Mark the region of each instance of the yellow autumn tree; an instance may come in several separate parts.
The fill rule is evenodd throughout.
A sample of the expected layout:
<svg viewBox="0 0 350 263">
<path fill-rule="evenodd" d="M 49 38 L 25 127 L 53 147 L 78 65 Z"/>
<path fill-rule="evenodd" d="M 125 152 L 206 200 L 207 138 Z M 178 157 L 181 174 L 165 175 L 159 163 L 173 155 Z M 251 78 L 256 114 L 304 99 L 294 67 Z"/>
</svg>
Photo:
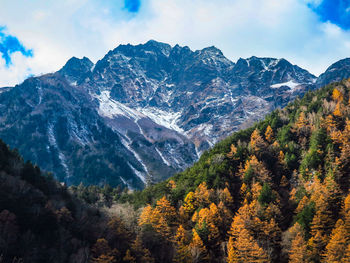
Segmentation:
<svg viewBox="0 0 350 263">
<path fill-rule="evenodd" d="M 252 198 L 255 200 L 257 200 L 261 192 L 262 188 L 262 186 L 260 182 L 255 182 L 257 183 L 253 183 L 251 187 Z"/>
<path fill-rule="evenodd" d="M 210 245 L 213 246 L 217 245 L 218 240 L 220 236 L 219 233 L 218 225 L 221 220 L 218 208 L 217 207 L 214 203 L 211 203 L 210 207 L 208 208 L 203 208 L 198 212 L 195 213 L 192 218 L 192 221 L 196 223 L 196 229 L 201 229 L 201 230 L 205 229 L 208 230 L 208 234 L 207 238 Z"/>
<path fill-rule="evenodd" d="M 244 228 L 239 234 L 236 240 L 234 242 L 232 236 L 229 241 L 227 251 L 228 249 L 228 255 L 227 262 L 232 263 L 237 262 L 242 263 L 247 262 L 258 263 L 269 262 L 267 255 L 264 250 L 263 250 L 249 233 L 247 229 Z"/>
<path fill-rule="evenodd" d="M 233 237 L 234 240 L 237 240 L 239 233 L 245 228 L 247 224 L 251 224 L 252 219 L 250 207 L 248 203 L 244 203 L 239 209 L 235 216 L 234 216 L 229 233 L 231 237 Z"/>
<path fill-rule="evenodd" d="M 301 212 L 309 202 L 309 198 L 305 195 L 300 201 L 298 204 L 297 209 L 296 207 L 295 213 L 297 213 L 297 214 Z"/>
<path fill-rule="evenodd" d="M 174 262 L 179 263 L 190 263 L 191 261 L 191 256 L 188 245 L 188 239 L 186 235 L 186 231 L 182 225 L 181 224 L 178 228 L 174 238 L 175 247 L 175 251 Z"/>
<path fill-rule="evenodd" d="M 172 188 L 172 190 L 176 188 L 176 184 L 174 180 L 170 180 L 167 185 L 171 190 Z"/>
<path fill-rule="evenodd" d="M 233 218 L 231 210 L 227 208 L 223 202 L 221 201 L 220 201 L 217 207 L 218 207 L 220 220 L 219 225 L 220 233 L 227 233 L 227 232 L 229 229 L 232 222 L 232 218 Z"/>
<path fill-rule="evenodd" d="M 327 245 L 326 248 L 325 255 L 324 253 L 325 262 L 338 263 L 344 262 L 343 259 L 344 258 L 346 254 L 346 250 L 350 240 L 350 238 L 348 234 L 346 234 L 346 230 L 344 224 L 344 222 L 340 219 L 339 219 L 332 233 L 330 240 Z"/>
<path fill-rule="evenodd" d="M 144 207 L 140 215 L 139 220 L 139 226 L 142 226 L 148 224 L 154 224 L 156 220 L 153 215 L 153 207 L 152 209 L 151 205 L 146 205 L 148 206 Z"/>
<path fill-rule="evenodd" d="M 227 263 L 234 263 L 238 262 L 237 259 L 237 255 L 236 250 L 234 246 L 234 238 L 232 237 L 230 237 L 227 245 L 227 251 L 228 255 L 227 259 Z"/>
<path fill-rule="evenodd" d="M 341 103 L 339 101 L 336 105 L 334 112 L 333 110 L 333 115 L 336 117 L 342 117 L 343 114 L 342 111 Z"/>
<path fill-rule="evenodd" d="M 266 147 L 266 144 L 263 138 L 262 138 L 258 129 L 255 129 L 251 135 L 250 144 L 251 149 L 256 152 L 257 152 Z"/>
<path fill-rule="evenodd" d="M 272 142 L 274 138 L 274 134 L 272 129 L 270 125 L 268 125 L 265 132 L 265 136 L 266 140 L 270 143 L 272 143 Z"/>
<path fill-rule="evenodd" d="M 239 174 L 244 182 L 247 184 L 254 178 L 256 180 L 258 178 L 260 182 L 269 182 L 271 181 L 271 177 L 270 173 L 263 163 L 263 162 L 259 161 L 255 155 L 251 155 L 246 161 L 243 169 L 240 170 Z"/>
<path fill-rule="evenodd" d="M 342 209 L 342 216 L 344 220 L 344 226 L 348 234 L 350 235 L 350 194 L 348 194 L 344 201 L 344 203 Z"/>
<path fill-rule="evenodd" d="M 209 262 L 209 257 L 208 252 L 206 248 L 203 243 L 203 242 L 195 229 L 193 229 L 193 235 L 192 240 L 189 246 L 190 251 L 192 258 L 192 262 L 200 263 L 201 262 Z"/>
<path fill-rule="evenodd" d="M 196 207 L 201 207 L 208 206 L 211 202 L 210 200 L 213 193 L 213 190 L 207 188 L 207 186 L 206 182 L 202 182 L 196 189 L 194 193 L 194 202 Z"/>
<path fill-rule="evenodd" d="M 182 226 L 184 225 L 180 225 L 178 228 L 174 238 L 174 242 L 178 245 L 187 244 L 188 240 L 187 236 L 186 235 L 186 231 L 184 227 Z"/>
<path fill-rule="evenodd" d="M 332 96 L 333 100 L 335 100 L 337 102 L 342 102 L 344 98 L 344 96 L 342 92 L 337 88 L 336 87 L 333 91 Z"/>
<path fill-rule="evenodd" d="M 139 226 L 143 227 L 148 225 L 150 226 L 163 237 L 166 238 L 170 238 L 171 232 L 170 228 L 166 220 L 165 216 L 161 213 L 160 209 L 155 208 L 154 210 L 150 205 L 147 205 L 143 210 L 140 216 L 139 221 Z"/>
<path fill-rule="evenodd" d="M 345 254 L 343 258 L 343 262 L 346 263 L 350 263 L 350 243 L 349 243 L 346 250 Z"/>
<path fill-rule="evenodd" d="M 328 237 L 335 223 L 333 216 L 333 212 L 331 208 L 337 202 L 338 190 L 337 185 L 331 177 L 326 177 L 322 183 L 316 175 L 313 179 L 315 181 L 311 184 L 305 184 L 305 188 L 311 193 L 310 200 L 314 202 L 315 206 L 316 212 L 311 223 L 311 233 L 314 237 L 318 230 L 323 238 L 324 236 L 324 242 L 327 242 Z"/>
<path fill-rule="evenodd" d="M 159 211 L 162 216 L 164 217 L 167 222 L 168 223 L 173 222 L 176 218 L 176 211 L 175 209 L 166 198 L 164 195 L 162 198 L 157 201 L 155 209 Z"/>
<path fill-rule="evenodd" d="M 233 144 L 231 144 L 230 149 L 230 151 L 227 155 L 227 157 L 232 159 L 235 160 L 239 160 L 239 157 L 236 156 L 237 152 L 237 147 Z"/>
<path fill-rule="evenodd" d="M 305 113 L 302 111 L 299 115 L 299 116 L 296 123 L 296 127 L 299 129 L 301 129 L 307 126 L 308 124 L 307 120 L 306 119 Z"/>
<path fill-rule="evenodd" d="M 184 199 L 184 201 L 183 208 L 185 212 L 191 214 L 196 208 L 194 202 L 194 191 L 193 193 L 192 191 L 188 193 Z"/>
<path fill-rule="evenodd" d="M 336 127 L 336 121 L 334 119 L 333 115 L 329 115 L 325 118 L 324 123 L 324 125 L 327 130 L 329 133 L 335 129 Z"/>
<path fill-rule="evenodd" d="M 243 182 L 240 188 L 240 194 L 243 198 L 246 194 L 247 192 L 247 185 L 244 183 Z"/>
<path fill-rule="evenodd" d="M 325 239 L 321 232 L 322 231 L 317 230 L 309 240 L 307 243 L 308 249 L 308 260 L 314 262 L 320 262 L 321 260 L 322 251 L 324 250 L 325 244 Z"/>
<path fill-rule="evenodd" d="M 285 159 L 285 155 L 282 150 L 279 152 L 279 154 L 278 159 L 280 164 L 285 165 L 286 165 Z"/>
<path fill-rule="evenodd" d="M 306 262 L 306 258 L 307 246 L 303 236 L 300 232 L 298 232 L 295 237 L 292 241 L 291 246 L 291 248 L 289 252 L 289 262 L 292 263 L 302 263 Z"/>
<path fill-rule="evenodd" d="M 208 231 L 209 229 L 208 242 L 212 245 L 210 246 L 215 246 L 219 245 L 220 234 L 219 231 L 219 227 L 218 227 L 221 220 L 218 208 L 215 204 L 216 203 L 211 203 L 209 208 L 209 212 L 206 219 L 207 223 Z"/>
</svg>

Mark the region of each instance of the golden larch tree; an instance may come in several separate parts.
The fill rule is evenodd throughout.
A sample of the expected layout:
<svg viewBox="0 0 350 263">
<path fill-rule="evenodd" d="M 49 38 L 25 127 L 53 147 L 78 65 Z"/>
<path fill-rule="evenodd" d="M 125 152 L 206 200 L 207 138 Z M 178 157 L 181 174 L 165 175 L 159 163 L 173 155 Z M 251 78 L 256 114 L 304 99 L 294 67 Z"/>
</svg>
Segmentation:
<svg viewBox="0 0 350 263">
<path fill-rule="evenodd" d="M 208 206 L 211 202 L 210 200 L 214 190 L 208 189 L 206 182 L 202 182 L 196 189 L 194 193 L 194 200 L 196 207 L 201 207 Z"/>
<path fill-rule="evenodd" d="M 292 241 L 291 246 L 291 248 L 289 252 L 289 262 L 292 263 L 302 263 L 306 262 L 306 258 L 307 246 L 303 236 L 300 232 L 298 232 L 295 237 Z"/>
<path fill-rule="evenodd" d="M 348 194 L 344 201 L 344 203 L 342 209 L 342 214 L 344 221 L 344 225 L 347 232 L 350 236 L 350 194 Z"/>
<path fill-rule="evenodd" d="M 192 191 L 188 193 L 184 199 L 184 201 L 183 208 L 185 212 L 191 214 L 196 208 L 194 202 L 194 191 L 193 193 Z"/>
<path fill-rule="evenodd" d="M 333 91 L 332 96 L 333 100 L 335 100 L 337 102 L 342 102 L 344 98 L 344 96 L 342 92 L 337 88 L 336 87 Z"/>
<path fill-rule="evenodd" d="M 299 129 L 301 129 L 307 126 L 308 124 L 307 120 L 306 119 L 305 113 L 302 111 L 299 115 L 299 116 L 296 123 L 296 127 Z"/>
<path fill-rule="evenodd" d="M 340 263 L 343 262 L 343 258 L 345 257 L 347 247 L 349 243 L 350 238 L 348 234 L 346 234 L 346 230 L 344 224 L 344 223 L 340 218 L 337 222 L 335 227 L 332 232 L 330 240 L 326 246 L 326 250 L 324 256 L 324 262 L 336 263 Z"/>
<path fill-rule="evenodd" d="M 266 140 L 270 143 L 272 143 L 272 142 L 274 138 L 274 134 L 272 129 L 270 125 L 268 125 L 265 132 L 265 136 Z"/>
<path fill-rule="evenodd" d="M 343 114 L 341 104 L 339 101 L 336 105 L 334 112 L 333 110 L 333 115 L 336 117 L 342 117 Z"/>
<path fill-rule="evenodd" d="M 193 235 L 192 240 L 189 246 L 191 255 L 192 257 L 192 262 L 198 262 L 196 263 L 203 262 L 208 262 L 209 260 L 208 252 L 206 248 L 203 243 L 203 242 L 195 229 L 193 229 Z"/>
<path fill-rule="evenodd" d="M 191 257 L 188 245 L 188 239 L 186 233 L 186 231 L 182 225 L 181 224 L 178 228 L 174 238 L 175 247 L 175 251 L 174 262 L 179 263 L 190 263 L 191 261 Z"/>
<path fill-rule="evenodd" d="M 156 204 L 156 208 L 165 219 L 168 223 L 173 222 L 176 218 L 176 211 L 175 209 L 166 198 L 164 195 L 160 200 L 158 200 Z"/>
<path fill-rule="evenodd" d="M 252 150 L 257 152 L 266 147 L 266 143 L 263 138 L 262 138 L 258 129 L 255 129 L 251 135 L 250 144 L 250 146 Z"/>
<path fill-rule="evenodd" d="M 232 239 L 229 243 L 228 251 L 229 253 L 227 262 L 237 262 L 242 263 L 247 262 L 258 263 L 269 262 L 268 258 L 264 250 L 263 250 L 249 233 L 247 229 L 242 229 L 238 236 L 237 240 L 233 242 Z"/>
<path fill-rule="evenodd" d="M 237 160 L 240 159 L 236 156 L 237 152 L 237 147 L 233 144 L 231 144 L 230 149 L 230 151 L 227 155 L 227 157 L 233 159 L 233 160 Z"/>
</svg>

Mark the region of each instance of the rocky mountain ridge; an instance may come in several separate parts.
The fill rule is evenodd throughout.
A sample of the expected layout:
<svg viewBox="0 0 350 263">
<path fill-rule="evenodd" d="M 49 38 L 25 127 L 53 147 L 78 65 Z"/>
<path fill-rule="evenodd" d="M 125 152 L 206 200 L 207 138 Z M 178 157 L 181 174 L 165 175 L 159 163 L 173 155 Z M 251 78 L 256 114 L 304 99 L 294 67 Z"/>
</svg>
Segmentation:
<svg viewBox="0 0 350 263">
<path fill-rule="evenodd" d="M 248 126 L 276 108 L 285 106 L 288 102 L 310 90 L 340 77 L 350 76 L 350 62 L 346 60 L 339 65 L 335 64 L 318 79 L 307 71 L 283 59 L 253 57 L 246 59 L 240 59 L 235 63 L 226 58 L 220 50 L 215 47 L 209 47 L 202 50 L 192 51 L 187 47 L 173 46 L 152 40 L 142 45 L 121 45 L 109 52 L 94 65 L 86 56 L 82 59 L 71 58 L 62 69 L 55 73 L 29 79 L 13 88 L 7 89 L 0 94 L 0 114 L 1 118 L 0 135 L 10 146 L 18 148 L 25 158 L 30 159 L 47 170 L 55 171 L 55 175 L 62 181 L 72 184 L 84 183 L 89 184 L 99 184 L 126 185 L 132 188 L 142 188 L 147 181 L 160 181 L 179 171 L 183 170 L 197 160 L 202 152 L 234 131 Z"/>
</svg>

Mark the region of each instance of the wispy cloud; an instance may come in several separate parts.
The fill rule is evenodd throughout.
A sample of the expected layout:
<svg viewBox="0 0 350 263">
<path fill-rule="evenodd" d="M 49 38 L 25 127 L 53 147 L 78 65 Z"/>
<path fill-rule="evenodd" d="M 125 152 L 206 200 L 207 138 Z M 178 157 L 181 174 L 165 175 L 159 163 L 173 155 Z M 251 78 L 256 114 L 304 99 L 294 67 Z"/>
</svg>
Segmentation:
<svg viewBox="0 0 350 263">
<path fill-rule="evenodd" d="M 137 13 L 139 11 L 141 4 L 141 0 L 124 0 L 125 8 L 127 10 L 132 13 Z"/>
<path fill-rule="evenodd" d="M 17 37 L 10 35 L 5 33 L 6 27 L 2 26 L 1 28 L 0 26 L 0 52 L 2 57 L 5 61 L 6 68 L 7 67 L 9 67 L 12 63 L 12 54 L 16 52 L 19 52 L 26 57 L 32 57 L 33 55 L 33 51 L 24 47 L 22 43 L 19 41 Z"/>
</svg>

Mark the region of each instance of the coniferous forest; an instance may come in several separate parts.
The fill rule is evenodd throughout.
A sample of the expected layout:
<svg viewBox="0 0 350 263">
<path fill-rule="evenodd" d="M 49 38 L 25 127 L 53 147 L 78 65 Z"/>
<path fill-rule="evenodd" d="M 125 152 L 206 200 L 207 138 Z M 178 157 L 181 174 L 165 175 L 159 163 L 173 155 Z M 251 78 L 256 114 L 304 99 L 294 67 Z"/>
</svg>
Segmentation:
<svg viewBox="0 0 350 263">
<path fill-rule="evenodd" d="M 132 192 L 125 189 L 81 185 L 67 188 L 29 162 L 24 162 L 17 152 L 9 149 L 3 142 L 0 146 L 0 181 L 0 262 L 231 262 L 350 262 L 350 80 L 345 80 L 308 93 L 282 109 L 275 110 L 262 121 L 245 130 L 234 133 L 203 154 L 198 162 L 186 170 L 161 183 L 153 184 L 151 180 L 145 190 Z"/>
</svg>

